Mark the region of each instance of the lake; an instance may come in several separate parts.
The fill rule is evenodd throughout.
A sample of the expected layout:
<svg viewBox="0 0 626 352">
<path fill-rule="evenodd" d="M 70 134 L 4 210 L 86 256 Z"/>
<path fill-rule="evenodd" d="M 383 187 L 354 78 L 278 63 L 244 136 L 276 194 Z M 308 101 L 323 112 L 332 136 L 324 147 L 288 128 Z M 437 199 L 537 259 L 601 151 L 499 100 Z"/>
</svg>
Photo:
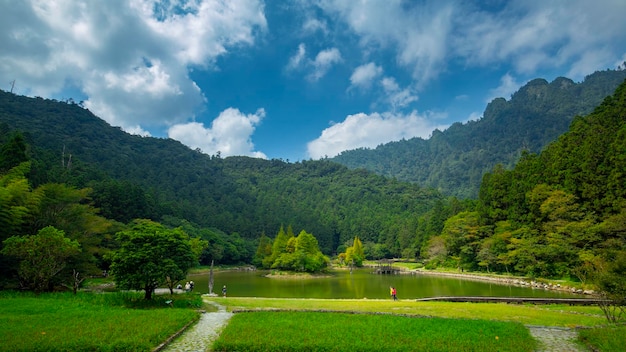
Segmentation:
<svg viewBox="0 0 626 352">
<path fill-rule="evenodd" d="M 228 296 L 286 298 L 367 299 L 389 299 L 389 287 L 394 286 L 397 290 L 399 299 L 411 299 L 444 296 L 485 296 L 508 297 L 565 298 L 581 298 L 569 293 L 524 287 L 510 286 L 502 284 L 483 281 L 478 281 L 456 278 L 414 274 L 381 275 L 373 273 L 371 268 L 355 269 L 351 274 L 348 270 L 332 271 L 329 277 L 300 279 L 296 278 L 267 278 L 268 271 L 240 271 L 230 270 L 214 272 L 214 287 L 213 292 L 221 295 L 222 286 L 227 285 Z M 208 293 L 209 272 L 201 274 L 191 275 L 187 279 L 195 282 L 195 292 Z"/>
</svg>

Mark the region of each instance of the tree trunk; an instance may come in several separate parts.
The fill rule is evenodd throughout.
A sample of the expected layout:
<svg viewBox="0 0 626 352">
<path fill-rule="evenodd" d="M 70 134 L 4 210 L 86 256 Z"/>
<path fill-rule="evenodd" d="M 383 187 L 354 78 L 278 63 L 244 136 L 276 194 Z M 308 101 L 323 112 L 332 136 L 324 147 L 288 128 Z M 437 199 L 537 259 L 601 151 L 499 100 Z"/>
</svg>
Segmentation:
<svg viewBox="0 0 626 352">
<path fill-rule="evenodd" d="M 212 295 L 213 293 L 214 282 L 213 279 L 213 268 L 214 262 L 212 259 L 211 264 L 209 278 L 208 287 L 209 285 L 209 295 Z"/>
<path fill-rule="evenodd" d="M 151 285 L 146 285 L 144 288 L 145 294 L 144 299 L 147 300 L 151 300 L 152 298 L 152 294 L 154 290 L 154 287 Z"/>
</svg>

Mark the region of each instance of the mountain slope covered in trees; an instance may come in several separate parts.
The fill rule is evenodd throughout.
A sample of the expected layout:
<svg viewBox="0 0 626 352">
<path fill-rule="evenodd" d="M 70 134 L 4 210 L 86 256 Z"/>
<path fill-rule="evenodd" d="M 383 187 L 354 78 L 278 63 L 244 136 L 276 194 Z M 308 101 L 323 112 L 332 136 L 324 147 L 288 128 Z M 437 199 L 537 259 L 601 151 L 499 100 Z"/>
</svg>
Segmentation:
<svg viewBox="0 0 626 352">
<path fill-rule="evenodd" d="M 105 217 L 126 223 L 135 218 L 148 218 L 175 226 L 188 222 L 197 227 L 215 229 L 250 240 L 256 239 L 264 233 L 273 237 L 281 225 L 291 225 L 299 232 L 302 228 L 317 238 L 324 253 L 331 254 L 340 246 L 357 236 L 365 241 L 385 244 L 387 255 L 400 255 L 401 249 L 414 246 L 414 238 L 420 219 L 436 204 L 448 204 L 438 192 L 423 189 L 416 185 L 395 181 L 361 170 L 352 170 L 327 160 L 289 163 L 278 160 L 265 160 L 246 157 L 229 157 L 209 156 L 190 149 L 175 140 L 133 136 L 111 126 L 78 105 L 39 98 L 31 98 L 0 92 L 0 131 L 5 140 L 14 131 L 21 131 L 30 147 L 32 165 L 29 180 L 34 187 L 51 182 L 68 184 L 78 188 L 90 187 L 94 204 Z M 433 228 L 441 227 L 443 219 L 439 218 Z"/>
<path fill-rule="evenodd" d="M 613 265 L 623 279 L 626 266 L 626 169 L 626 81 L 619 86 L 614 95 L 608 97 L 590 115 L 575 118 L 569 130 L 539 154 L 524 154 L 520 162 L 510 171 L 499 166 L 484 176 L 476 211 L 462 212 L 448 219 L 441 234 L 430 239 L 428 252 L 431 261 L 473 269 L 514 272 L 534 277 L 579 277 L 581 281 Z"/>
<path fill-rule="evenodd" d="M 437 189 L 443 193 L 461 198 L 476 198 L 482 176 L 497 164 L 502 164 L 509 170 L 519 159 L 522 152 L 538 153 L 549 143 L 566 131 L 575 116 L 588 114 L 607 96 L 613 93 L 617 86 L 626 79 L 626 70 L 607 70 L 588 75 L 581 84 L 561 77 L 550 83 L 543 79 L 534 79 L 521 88 L 508 100 L 498 98 L 489 103 L 480 120 L 454 124 L 444 131 L 435 130 L 430 139 L 415 138 L 385 144 L 373 149 L 361 149 L 346 151 L 331 159 L 353 169 L 363 168 L 379 174 Z"/>
</svg>

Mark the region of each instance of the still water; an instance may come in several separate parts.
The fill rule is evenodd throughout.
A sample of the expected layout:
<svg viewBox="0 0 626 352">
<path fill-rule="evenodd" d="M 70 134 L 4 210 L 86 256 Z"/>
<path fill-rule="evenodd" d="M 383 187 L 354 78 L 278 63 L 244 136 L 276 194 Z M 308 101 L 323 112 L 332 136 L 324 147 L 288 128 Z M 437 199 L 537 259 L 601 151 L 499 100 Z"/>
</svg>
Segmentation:
<svg viewBox="0 0 626 352">
<path fill-rule="evenodd" d="M 568 298 L 576 296 L 567 293 L 522 287 L 509 286 L 495 283 L 425 275 L 380 275 L 372 273 L 372 269 L 359 269 L 352 272 L 346 271 L 333 271 L 328 277 L 307 279 L 289 278 L 267 278 L 268 271 L 224 271 L 214 272 L 214 287 L 213 292 L 221 295 L 222 286 L 227 285 L 228 296 L 253 297 L 291 298 L 380 299 L 389 298 L 389 287 L 394 286 L 397 290 L 399 299 L 410 299 L 443 296 L 476 296 Z M 208 293 L 209 273 L 198 275 L 192 275 L 187 278 L 195 282 L 195 292 Z"/>
</svg>

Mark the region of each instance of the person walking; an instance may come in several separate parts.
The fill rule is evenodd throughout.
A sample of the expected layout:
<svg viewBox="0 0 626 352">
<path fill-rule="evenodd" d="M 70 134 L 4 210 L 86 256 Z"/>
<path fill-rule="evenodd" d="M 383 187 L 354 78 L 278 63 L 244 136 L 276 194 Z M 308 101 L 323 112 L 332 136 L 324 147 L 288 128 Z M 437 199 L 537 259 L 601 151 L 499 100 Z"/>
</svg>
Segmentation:
<svg viewBox="0 0 626 352">
<path fill-rule="evenodd" d="M 391 295 L 392 295 L 394 301 L 398 300 L 397 295 L 397 291 L 395 287 L 392 287 L 392 291 Z"/>
<path fill-rule="evenodd" d="M 222 289 L 223 298 L 224 297 L 226 297 L 227 289 L 225 284 Z"/>
</svg>

